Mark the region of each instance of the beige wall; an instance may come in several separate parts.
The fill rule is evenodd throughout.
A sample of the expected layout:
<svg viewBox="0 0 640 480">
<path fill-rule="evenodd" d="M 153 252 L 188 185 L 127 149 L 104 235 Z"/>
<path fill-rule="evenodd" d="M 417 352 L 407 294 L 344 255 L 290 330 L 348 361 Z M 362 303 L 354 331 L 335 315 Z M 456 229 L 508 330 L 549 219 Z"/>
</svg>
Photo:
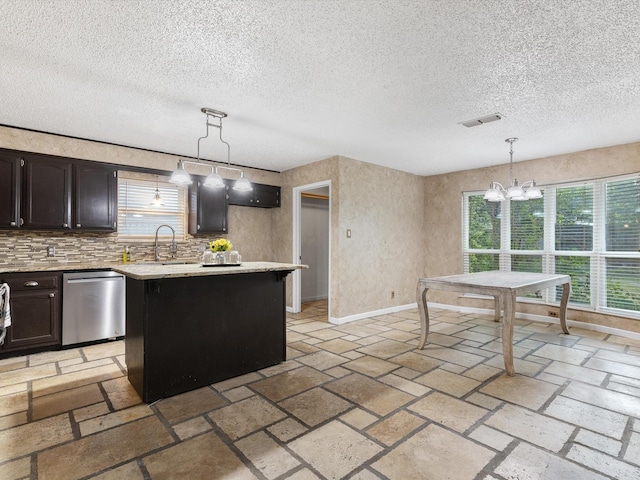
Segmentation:
<svg viewBox="0 0 640 480">
<path fill-rule="evenodd" d="M 141 242 L 131 243 L 118 240 L 117 234 L 94 234 L 67 232 L 22 232 L 0 231 L 0 265 L 53 265 L 57 262 L 77 262 L 86 261 L 119 262 L 125 245 L 131 245 L 132 258 L 136 261 L 153 261 L 153 242 Z M 164 170 L 168 173 L 175 169 L 178 156 L 40 133 L 5 127 L 0 127 L 0 148 L 10 149 L 125 165 Z M 229 234 L 225 235 L 242 254 L 244 260 L 251 261 L 273 261 L 273 244 L 272 213 L 271 209 L 229 206 Z M 189 259 L 199 258 L 199 246 L 218 236 L 216 235 L 187 236 L 186 241 L 178 243 L 178 254 L 180 258 Z M 245 168 L 246 176 L 254 182 L 280 186 L 280 173 Z M 189 165 L 187 169 L 192 173 L 206 175 L 211 167 Z M 45 254 L 47 245 L 56 245 L 56 258 L 47 258 Z M 222 175 L 233 179 L 235 172 L 221 170 Z"/>
<path fill-rule="evenodd" d="M 424 275 L 437 276 L 463 273 L 463 263 L 461 229 L 462 223 L 462 192 L 485 191 L 491 181 L 499 181 L 504 184 L 509 181 L 509 164 L 427 177 L 423 179 L 426 197 L 424 215 L 427 233 L 424 237 L 425 262 Z M 514 163 L 514 176 L 522 182 L 534 178 L 540 186 L 551 183 L 564 182 L 640 172 L 640 142 L 617 146 L 597 149 Z M 640 321 L 583 311 L 570 310 L 569 319 L 640 332 Z M 456 305 L 492 308 L 491 303 L 461 297 L 451 293 L 434 291 L 429 293 L 429 300 Z M 520 305 L 518 310 L 545 316 L 549 307 L 530 305 Z"/>
<path fill-rule="evenodd" d="M 283 172 L 283 199 L 281 211 L 274 213 L 276 228 L 282 234 L 277 240 L 279 244 L 277 258 L 281 261 L 290 261 L 292 257 L 292 194 L 293 188 L 324 181 L 331 180 L 331 316 L 337 319 L 414 302 L 415 285 L 423 264 L 424 253 L 421 247 L 422 242 L 424 201 L 421 177 L 343 157 L 332 158 Z M 352 231 L 351 239 L 346 237 L 347 228 Z M 390 298 L 393 290 L 396 297 Z"/>
</svg>

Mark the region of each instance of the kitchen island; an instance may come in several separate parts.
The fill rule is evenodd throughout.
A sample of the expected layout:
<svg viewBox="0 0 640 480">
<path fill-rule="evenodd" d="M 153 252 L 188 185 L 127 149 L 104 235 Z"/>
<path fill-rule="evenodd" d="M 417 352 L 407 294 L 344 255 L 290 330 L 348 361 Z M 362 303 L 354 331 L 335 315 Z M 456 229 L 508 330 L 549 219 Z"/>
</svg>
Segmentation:
<svg viewBox="0 0 640 480">
<path fill-rule="evenodd" d="M 285 360 L 286 344 L 285 336 L 286 276 L 302 265 L 265 262 L 246 262 L 239 266 L 204 266 L 200 264 L 167 265 L 151 264 L 119 266 L 113 269 L 127 275 L 126 298 L 127 310 L 125 352 L 129 380 L 143 400 L 147 403 L 280 363 Z"/>
</svg>

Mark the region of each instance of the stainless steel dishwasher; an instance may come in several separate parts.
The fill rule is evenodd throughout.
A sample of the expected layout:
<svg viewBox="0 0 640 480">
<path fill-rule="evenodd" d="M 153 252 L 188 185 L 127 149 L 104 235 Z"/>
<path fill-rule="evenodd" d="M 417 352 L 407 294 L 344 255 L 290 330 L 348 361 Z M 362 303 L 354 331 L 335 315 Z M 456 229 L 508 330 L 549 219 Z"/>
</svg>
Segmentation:
<svg viewBox="0 0 640 480">
<path fill-rule="evenodd" d="M 86 272 L 63 273 L 62 345 L 68 345 L 124 336 L 126 312 L 125 305 L 126 296 L 125 277 L 120 273 L 109 271 L 84 271 Z"/>
</svg>

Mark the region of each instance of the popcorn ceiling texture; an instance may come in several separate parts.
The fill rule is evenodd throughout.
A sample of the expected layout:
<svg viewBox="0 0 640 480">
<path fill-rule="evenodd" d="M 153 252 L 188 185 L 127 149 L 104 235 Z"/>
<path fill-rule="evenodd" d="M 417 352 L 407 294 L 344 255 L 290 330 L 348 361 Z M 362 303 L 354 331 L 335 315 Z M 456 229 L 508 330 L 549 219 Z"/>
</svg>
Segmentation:
<svg viewBox="0 0 640 480">
<path fill-rule="evenodd" d="M 640 2 L 636 0 L 330 0 L 125 0 L 0 0 L 2 16 L 0 70 L 1 124 L 195 157 L 197 137 L 204 134 L 203 106 L 226 111 L 225 136 L 231 145 L 232 162 L 281 172 L 339 154 L 419 175 L 431 175 L 508 162 L 504 138 L 518 136 L 515 161 L 637 141 L 640 118 L 640 44 Z M 213 137 L 202 143 L 203 158 L 225 158 L 224 146 Z M 506 119 L 467 130 L 459 122 L 498 112 Z"/>
</svg>

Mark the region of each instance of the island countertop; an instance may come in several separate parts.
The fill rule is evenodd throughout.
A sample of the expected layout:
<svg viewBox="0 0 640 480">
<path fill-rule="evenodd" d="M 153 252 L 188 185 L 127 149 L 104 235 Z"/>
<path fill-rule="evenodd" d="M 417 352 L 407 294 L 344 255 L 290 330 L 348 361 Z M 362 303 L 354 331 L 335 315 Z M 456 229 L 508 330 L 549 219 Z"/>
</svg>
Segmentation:
<svg viewBox="0 0 640 480">
<path fill-rule="evenodd" d="M 201 263 L 183 264 L 169 264 L 165 265 L 153 263 L 149 264 L 124 264 L 111 266 L 111 269 L 115 271 L 137 280 L 152 280 L 157 279 L 220 275 L 252 273 L 274 271 L 292 271 L 298 269 L 309 268 L 305 265 L 271 262 L 244 262 L 238 266 L 225 266 L 221 265 L 205 266 Z"/>
</svg>

